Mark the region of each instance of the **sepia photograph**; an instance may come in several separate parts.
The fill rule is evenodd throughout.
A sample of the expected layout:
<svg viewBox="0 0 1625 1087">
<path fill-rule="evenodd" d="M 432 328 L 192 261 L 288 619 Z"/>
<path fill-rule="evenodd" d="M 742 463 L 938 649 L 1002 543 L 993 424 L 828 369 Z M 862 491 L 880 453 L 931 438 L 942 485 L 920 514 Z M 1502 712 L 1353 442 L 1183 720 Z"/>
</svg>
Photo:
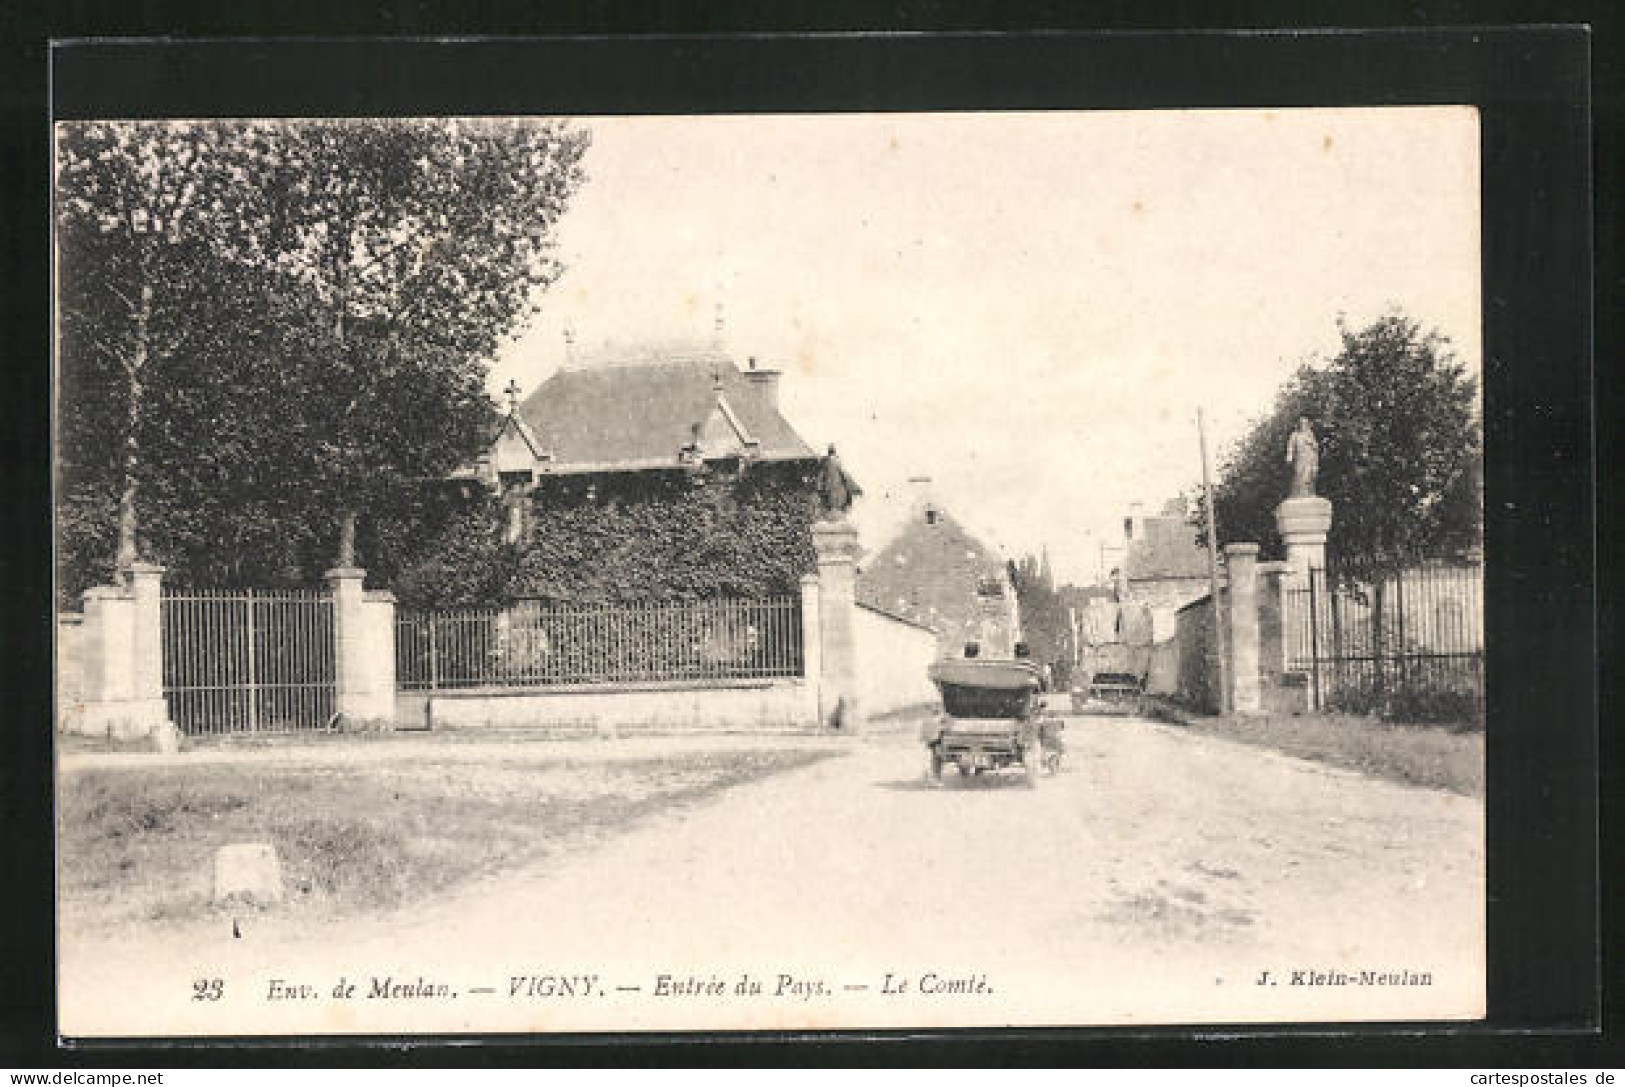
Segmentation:
<svg viewBox="0 0 1625 1087">
<path fill-rule="evenodd" d="M 56 936 L 59 1030 L 66 1039 L 430 1035 L 1474 1022 L 1486 1017 L 1485 662 L 1480 113 L 1468 105 L 1299 108 L 67 120 L 53 125 Z"/>
</svg>

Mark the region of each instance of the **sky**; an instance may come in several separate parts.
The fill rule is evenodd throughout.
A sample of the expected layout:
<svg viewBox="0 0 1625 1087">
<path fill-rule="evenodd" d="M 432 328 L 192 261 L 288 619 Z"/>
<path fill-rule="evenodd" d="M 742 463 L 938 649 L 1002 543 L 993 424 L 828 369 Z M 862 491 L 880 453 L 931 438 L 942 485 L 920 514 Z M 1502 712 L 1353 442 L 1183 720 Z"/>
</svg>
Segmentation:
<svg viewBox="0 0 1625 1087">
<path fill-rule="evenodd" d="M 1467 106 L 1372 109 L 580 118 L 593 137 L 584 163 L 588 178 L 557 231 L 565 269 L 525 331 L 507 346 L 490 373 L 493 396 L 512 379 L 528 393 L 563 363 L 567 327 L 580 345 L 709 338 L 720 306 L 726 344 L 736 360 L 780 368 L 783 413 L 815 449 L 833 443 L 865 492 L 852 511 L 864 547 L 877 550 L 910 508 L 912 476 L 929 476 L 936 499 L 969 529 L 1013 558 L 1047 547 L 1059 581 L 1095 582 L 1103 544 L 1120 543 L 1122 519 L 1134 502 L 1151 512 L 1202 478 L 1195 413 L 1204 408 L 1215 467 L 1300 363 L 1336 353 L 1338 316 L 1365 323 L 1393 305 L 1446 336 L 1475 375 L 1480 365 L 1478 114 Z"/>
</svg>

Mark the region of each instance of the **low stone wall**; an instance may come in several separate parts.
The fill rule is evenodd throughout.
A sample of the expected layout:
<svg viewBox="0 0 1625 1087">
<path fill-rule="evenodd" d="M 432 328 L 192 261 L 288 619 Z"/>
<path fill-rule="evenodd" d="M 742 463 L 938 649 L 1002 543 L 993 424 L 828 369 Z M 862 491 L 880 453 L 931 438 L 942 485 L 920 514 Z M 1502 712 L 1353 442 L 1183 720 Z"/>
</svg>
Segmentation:
<svg viewBox="0 0 1625 1087">
<path fill-rule="evenodd" d="M 1284 563 L 1261 563 L 1254 568 L 1253 592 L 1237 597 L 1243 613 L 1231 616 L 1229 586 L 1220 589 L 1229 622 L 1227 637 L 1230 646 L 1232 675 L 1246 682 L 1237 669 L 1248 669 L 1253 675 L 1250 693 L 1238 689 L 1238 713 L 1298 714 L 1309 708 L 1309 695 L 1303 675 L 1286 672 L 1282 611 L 1283 580 L 1291 573 Z M 1202 713 L 1219 713 L 1221 679 L 1212 598 L 1204 596 L 1176 612 L 1174 638 L 1155 647 L 1147 688 L 1148 692 Z M 1245 652 L 1237 654 L 1238 643 Z"/>
<path fill-rule="evenodd" d="M 521 688 L 401 692 L 396 701 L 398 726 L 405 729 L 430 727 L 436 729 L 518 728 L 569 731 L 583 729 L 609 734 L 644 729 L 704 730 L 724 731 L 769 728 L 817 731 L 817 690 L 801 679 L 767 681 L 721 681 L 702 686 L 679 684 L 650 684 L 645 686 Z"/>
<path fill-rule="evenodd" d="M 1219 679 L 1214 610 L 1211 597 L 1203 597 L 1176 612 L 1175 637 L 1157 648 L 1148 682 L 1149 692 L 1204 712 L 1217 712 Z"/>
</svg>

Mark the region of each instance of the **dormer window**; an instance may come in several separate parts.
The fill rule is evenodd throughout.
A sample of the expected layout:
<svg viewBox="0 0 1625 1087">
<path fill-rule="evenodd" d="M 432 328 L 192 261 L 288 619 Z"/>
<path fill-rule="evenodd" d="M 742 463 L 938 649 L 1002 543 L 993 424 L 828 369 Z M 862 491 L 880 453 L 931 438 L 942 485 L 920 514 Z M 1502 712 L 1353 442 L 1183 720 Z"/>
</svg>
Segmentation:
<svg viewBox="0 0 1625 1087">
<path fill-rule="evenodd" d="M 985 598 L 995 598 L 1003 596 L 1003 584 L 1001 580 L 996 578 L 984 578 L 979 581 L 977 589 L 978 595 Z"/>
<path fill-rule="evenodd" d="M 934 509 L 927 509 L 925 512 L 926 523 L 930 525 L 936 525 L 938 518 L 938 511 Z"/>
</svg>

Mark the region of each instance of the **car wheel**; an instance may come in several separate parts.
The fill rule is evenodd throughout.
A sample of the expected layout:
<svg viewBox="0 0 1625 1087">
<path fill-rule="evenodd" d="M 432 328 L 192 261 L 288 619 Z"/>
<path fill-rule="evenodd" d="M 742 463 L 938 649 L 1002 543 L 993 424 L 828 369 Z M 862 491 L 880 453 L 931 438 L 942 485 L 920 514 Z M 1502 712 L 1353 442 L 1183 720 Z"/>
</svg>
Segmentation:
<svg viewBox="0 0 1625 1087">
<path fill-rule="evenodd" d="M 933 746 L 930 752 L 929 774 L 932 781 L 940 783 L 942 778 L 943 766 L 943 760 L 939 750 Z"/>
</svg>

